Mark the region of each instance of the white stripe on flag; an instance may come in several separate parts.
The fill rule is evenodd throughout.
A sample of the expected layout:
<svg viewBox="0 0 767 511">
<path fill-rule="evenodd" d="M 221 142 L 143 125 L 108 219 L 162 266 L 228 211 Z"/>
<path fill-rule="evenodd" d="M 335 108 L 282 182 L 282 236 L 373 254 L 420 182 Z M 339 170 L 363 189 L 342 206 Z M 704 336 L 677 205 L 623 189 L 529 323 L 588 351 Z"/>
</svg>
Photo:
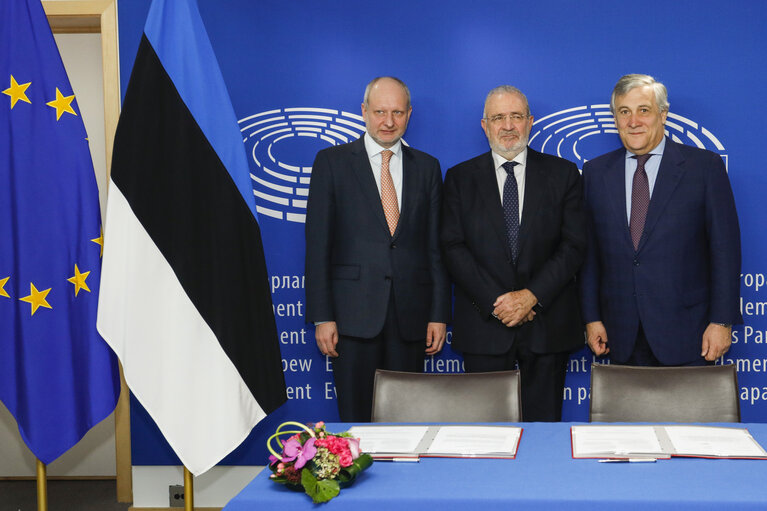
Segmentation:
<svg viewBox="0 0 767 511">
<path fill-rule="evenodd" d="M 97 329 L 121 360 L 128 385 L 139 401 L 154 419 L 161 431 L 184 465 L 195 475 L 205 472 L 238 446 L 265 414 L 242 380 L 236 368 L 221 347 L 214 334 L 185 293 L 172 269 L 133 212 L 125 197 L 114 183 L 110 181 L 104 251 Z"/>
</svg>

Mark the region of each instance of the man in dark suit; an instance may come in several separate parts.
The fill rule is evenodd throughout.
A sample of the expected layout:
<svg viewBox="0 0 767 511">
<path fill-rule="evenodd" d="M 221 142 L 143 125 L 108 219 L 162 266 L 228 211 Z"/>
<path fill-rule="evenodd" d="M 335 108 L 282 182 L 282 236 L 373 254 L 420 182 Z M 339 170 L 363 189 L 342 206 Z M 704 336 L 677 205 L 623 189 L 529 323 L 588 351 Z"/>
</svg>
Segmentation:
<svg viewBox="0 0 767 511">
<path fill-rule="evenodd" d="M 521 374 L 523 419 L 527 421 L 560 421 L 566 366 L 570 351 L 583 345 L 583 334 L 577 299 L 575 276 L 581 264 L 585 247 L 585 232 L 580 174 L 574 164 L 560 158 L 536 152 L 526 146 L 533 122 L 526 96 L 514 87 L 502 86 L 491 90 L 486 99 L 482 126 L 492 150 L 453 167 L 446 173 L 441 238 L 446 267 L 456 285 L 452 347 L 463 352 L 466 372 L 512 370 L 518 362 Z"/>
<path fill-rule="evenodd" d="M 738 220 L 731 188 L 722 159 L 712 152 L 676 143 L 663 135 L 669 107 L 666 88 L 650 76 L 633 74 L 622 77 L 615 86 L 611 101 L 611 109 L 624 147 L 587 162 L 583 168 L 585 201 L 590 240 L 580 282 L 581 298 L 588 343 L 596 355 L 609 354 L 612 362 L 633 365 L 700 365 L 716 360 L 730 348 L 732 324 L 742 321 L 739 309 L 740 240 Z"/>
<path fill-rule="evenodd" d="M 374 372 L 376 368 L 416 372 L 423 372 L 424 358 L 441 350 L 445 340 L 450 303 L 450 291 L 439 248 L 438 231 L 442 192 L 442 176 L 438 161 L 427 154 L 404 145 L 401 141 L 412 111 L 409 89 L 396 77 L 375 78 L 366 88 L 361 110 L 368 132 L 357 141 L 319 151 L 314 162 L 307 209 L 306 232 L 306 276 L 307 320 L 316 323 L 315 335 L 320 352 L 332 357 L 339 411 L 342 422 L 370 421 Z"/>
</svg>

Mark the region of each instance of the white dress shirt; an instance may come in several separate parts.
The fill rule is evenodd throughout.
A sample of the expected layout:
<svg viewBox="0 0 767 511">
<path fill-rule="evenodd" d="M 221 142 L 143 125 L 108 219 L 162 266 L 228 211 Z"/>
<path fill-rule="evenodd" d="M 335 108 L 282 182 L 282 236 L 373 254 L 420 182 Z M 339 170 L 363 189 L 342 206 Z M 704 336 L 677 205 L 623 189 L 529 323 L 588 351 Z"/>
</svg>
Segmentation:
<svg viewBox="0 0 767 511">
<path fill-rule="evenodd" d="M 401 140 L 398 140 L 391 148 L 387 148 L 393 152 L 389 165 L 389 169 L 393 182 L 397 196 L 398 206 L 400 213 L 402 210 L 402 190 L 403 172 Z M 372 139 L 369 134 L 365 133 L 364 138 L 364 142 L 367 154 L 369 159 L 373 174 L 380 196 L 381 190 L 381 175 L 382 151 L 387 150 Z"/>
<path fill-rule="evenodd" d="M 518 163 L 514 168 L 514 173 L 517 183 L 519 199 L 519 221 L 521 226 L 521 223 L 524 199 L 527 146 L 512 160 Z M 492 155 L 495 166 L 496 175 L 501 203 L 503 203 L 503 193 L 505 182 L 508 176 L 503 164 L 510 161 L 493 151 Z"/>
</svg>

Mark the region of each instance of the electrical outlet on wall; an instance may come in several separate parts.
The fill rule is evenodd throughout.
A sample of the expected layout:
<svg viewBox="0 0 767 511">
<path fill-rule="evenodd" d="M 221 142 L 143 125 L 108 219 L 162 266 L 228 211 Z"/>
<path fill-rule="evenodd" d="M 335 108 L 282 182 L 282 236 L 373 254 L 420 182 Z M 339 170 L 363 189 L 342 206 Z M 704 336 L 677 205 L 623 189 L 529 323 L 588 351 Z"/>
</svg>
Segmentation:
<svg viewBox="0 0 767 511">
<path fill-rule="evenodd" d="M 184 485 L 169 485 L 169 507 L 184 507 L 185 502 L 184 497 Z"/>
</svg>

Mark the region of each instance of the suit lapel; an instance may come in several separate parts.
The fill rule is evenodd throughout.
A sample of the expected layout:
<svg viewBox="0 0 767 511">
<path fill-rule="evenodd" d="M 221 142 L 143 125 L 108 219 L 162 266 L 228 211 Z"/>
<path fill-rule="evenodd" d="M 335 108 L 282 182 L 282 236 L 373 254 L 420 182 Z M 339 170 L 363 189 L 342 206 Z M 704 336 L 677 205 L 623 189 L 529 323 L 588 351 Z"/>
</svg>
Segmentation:
<svg viewBox="0 0 767 511">
<path fill-rule="evenodd" d="M 647 215 L 643 232 L 638 249 L 640 251 L 651 234 L 660 217 L 662 212 L 665 208 L 679 183 L 684 172 L 683 163 L 684 159 L 677 147 L 677 144 L 667 139 L 664 151 L 650 201 Z"/>
<path fill-rule="evenodd" d="M 523 253 L 524 245 L 530 231 L 533 219 L 538 213 L 543 195 L 547 192 L 547 180 L 545 175 L 537 152 L 528 148 L 527 158 L 525 166 L 525 188 L 521 222 L 519 236 L 519 253 Z"/>
<path fill-rule="evenodd" d="M 631 237 L 627 215 L 625 171 L 625 158 L 626 152 L 624 148 L 614 151 L 612 159 L 607 163 L 607 172 L 603 173 L 608 200 L 612 209 L 611 218 L 617 218 L 622 234 L 622 238 L 632 251 L 634 250 L 633 242 Z"/>
<path fill-rule="evenodd" d="M 366 201 L 373 209 L 375 215 L 388 235 L 389 230 L 383 210 L 380 194 L 377 187 L 368 155 L 365 148 L 363 137 L 360 137 L 357 141 L 353 142 L 351 147 L 352 151 L 352 163 L 353 173 L 357 179 Z"/>
<path fill-rule="evenodd" d="M 407 217 L 413 210 L 415 197 L 414 190 L 416 190 L 417 170 L 414 163 L 412 154 L 406 146 L 402 143 L 401 147 L 402 157 L 402 202 L 400 205 L 400 215 L 398 224 L 393 237 L 396 239 L 399 235 L 402 225 L 407 225 Z"/>
<path fill-rule="evenodd" d="M 491 225 L 503 247 L 508 253 L 508 246 L 503 209 L 500 198 L 497 179 L 492 155 L 489 151 L 477 165 L 477 171 L 475 176 L 478 192 L 478 196 L 483 200 L 485 209 Z"/>
</svg>

